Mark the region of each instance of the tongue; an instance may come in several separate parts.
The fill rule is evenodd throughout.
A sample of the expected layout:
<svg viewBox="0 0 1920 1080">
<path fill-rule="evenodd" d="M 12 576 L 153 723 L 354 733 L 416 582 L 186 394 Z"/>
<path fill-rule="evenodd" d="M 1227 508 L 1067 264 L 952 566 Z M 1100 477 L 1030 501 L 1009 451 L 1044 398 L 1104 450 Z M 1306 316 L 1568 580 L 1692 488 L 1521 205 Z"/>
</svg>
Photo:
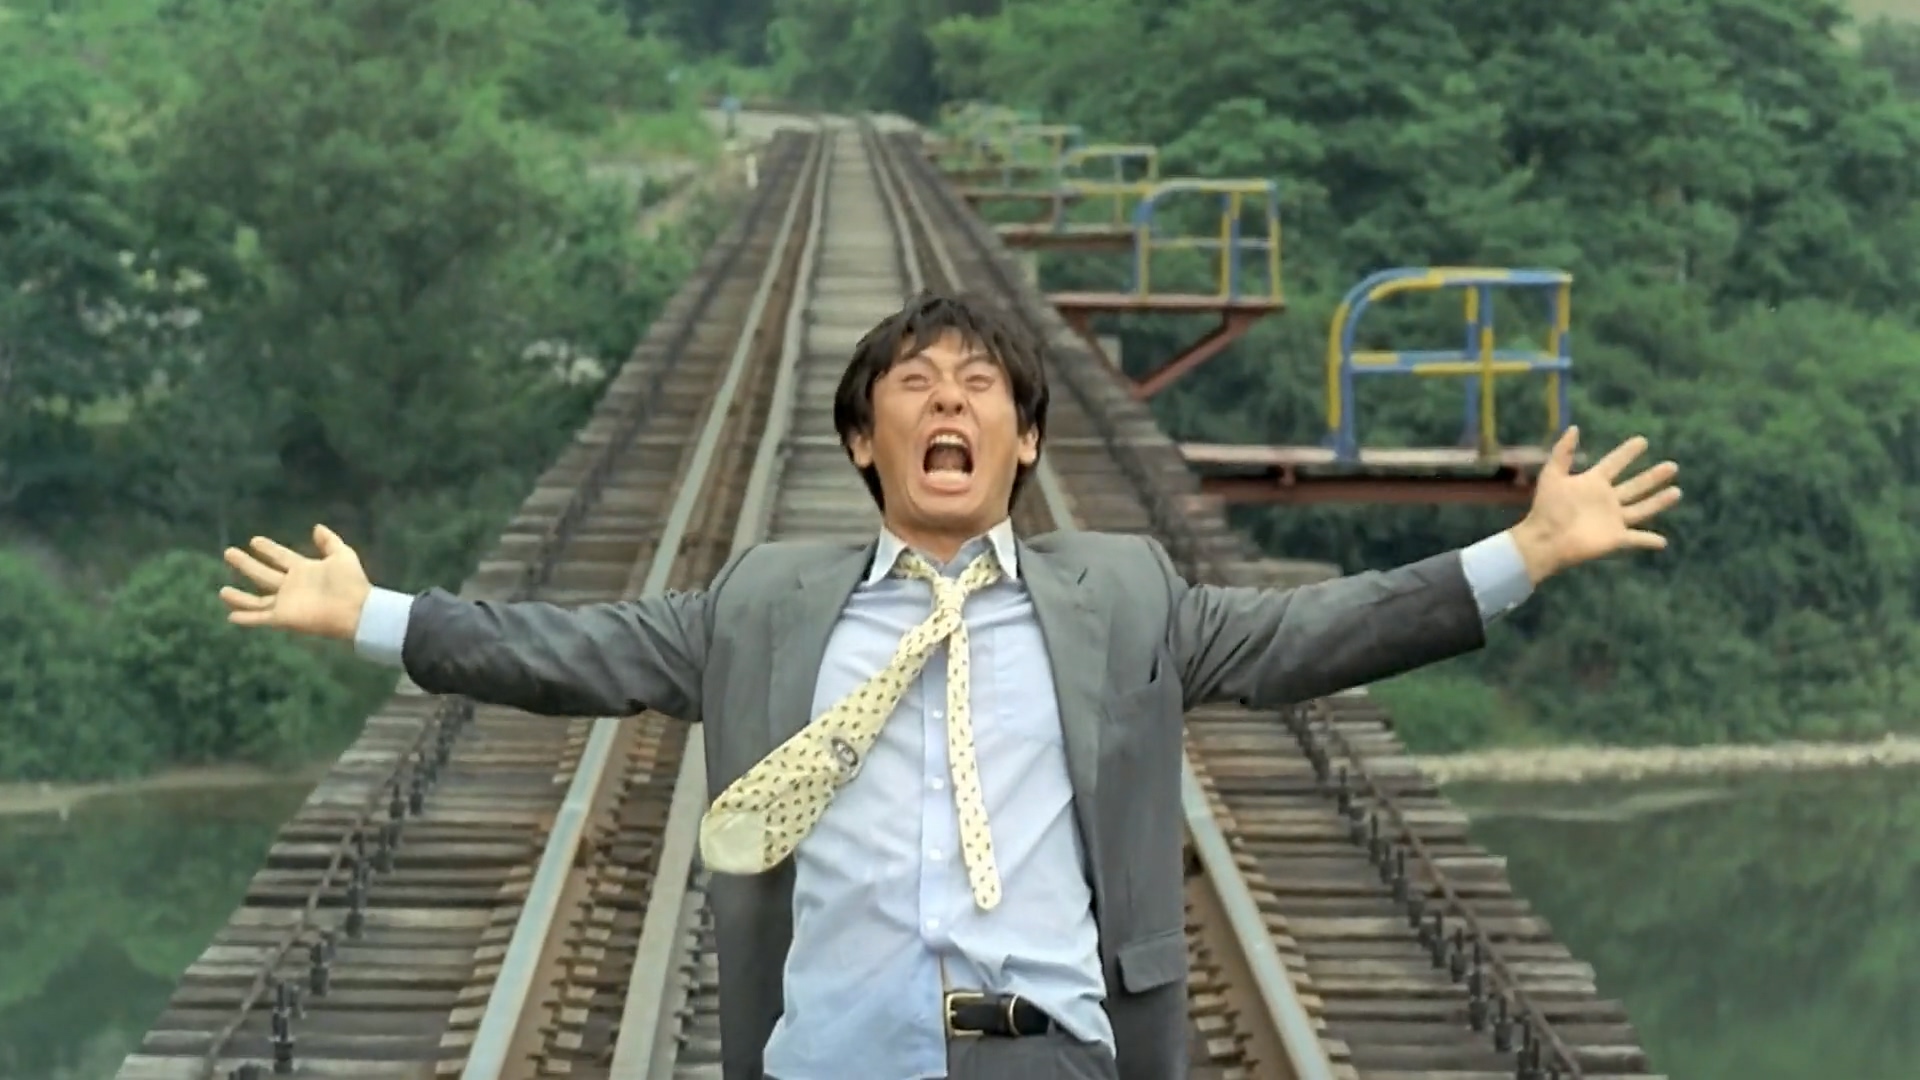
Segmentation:
<svg viewBox="0 0 1920 1080">
<path fill-rule="evenodd" d="M 938 446 L 930 449 L 926 457 L 925 464 L 928 472 L 948 470 L 963 472 L 967 470 L 968 456 L 965 450 L 958 447 Z"/>
</svg>

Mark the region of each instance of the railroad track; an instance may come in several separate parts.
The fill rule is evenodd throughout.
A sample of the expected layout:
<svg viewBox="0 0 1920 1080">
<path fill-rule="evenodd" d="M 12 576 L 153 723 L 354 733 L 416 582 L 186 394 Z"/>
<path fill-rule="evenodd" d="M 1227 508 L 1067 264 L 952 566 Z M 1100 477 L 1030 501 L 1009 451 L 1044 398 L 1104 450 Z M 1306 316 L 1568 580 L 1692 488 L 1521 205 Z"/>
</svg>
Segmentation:
<svg viewBox="0 0 1920 1080">
<path fill-rule="evenodd" d="M 298 1075 L 481 1080 L 543 1076 L 645 1080 L 719 1076 L 716 962 L 694 839 L 706 796 L 699 733 L 660 717 L 568 722 L 432 700 L 405 684 L 276 841 L 243 906 L 184 978 L 122 1080 Z M 871 537 L 879 518 L 831 429 L 831 395 L 854 340 L 917 286 L 958 284 L 1002 294 L 1056 345 L 1056 393 L 1044 463 L 1014 516 L 1025 534 L 1061 527 L 1156 533 L 1193 581 L 1279 584 L 1301 568 L 1254 559 L 1145 412 L 1020 277 L 1004 247 L 937 176 L 912 135 L 884 138 L 865 126 L 776 139 L 754 204 L 668 308 L 568 454 L 544 478 L 465 596 L 536 596 L 566 605 L 706 581 L 728 555 L 767 537 Z M 1644 1075 L 1649 1070 L 1623 1015 L 1512 892 L 1498 861 L 1466 843 L 1463 819 L 1408 762 L 1383 714 L 1361 694 L 1268 716 L 1214 707 L 1189 716 L 1187 798 L 1192 1076 L 1484 1080 Z"/>
</svg>

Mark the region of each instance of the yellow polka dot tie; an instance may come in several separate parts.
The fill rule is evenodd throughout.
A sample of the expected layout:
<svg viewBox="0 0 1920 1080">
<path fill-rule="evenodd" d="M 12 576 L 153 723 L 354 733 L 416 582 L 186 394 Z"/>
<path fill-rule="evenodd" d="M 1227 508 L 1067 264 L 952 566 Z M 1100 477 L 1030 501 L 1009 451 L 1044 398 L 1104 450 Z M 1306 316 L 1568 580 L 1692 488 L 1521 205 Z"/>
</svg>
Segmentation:
<svg viewBox="0 0 1920 1080">
<path fill-rule="evenodd" d="M 935 593 L 933 614 L 905 635 L 889 665 L 792 737 L 723 791 L 701 820 L 701 854 L 709 870 L 742 874 L 765 872 L 786 858 L 817 823 L 836 792 L 853 778 L 904 693 L 943 641 L 947 646 L 947 729 L 949 760 L 965 864 L 975 901 L 983 911 L 997 906 L 1001 893 L 975 752 L 970 714 L 969 645 L 962 610 L 966 596 L 999 580 L 1002 571 L 991 552 L 974 560 L 956 581 L 942 577 L 922 556 L 906 551 L 895 566 L 896 573 L 928 582 Z"/>
</svg>

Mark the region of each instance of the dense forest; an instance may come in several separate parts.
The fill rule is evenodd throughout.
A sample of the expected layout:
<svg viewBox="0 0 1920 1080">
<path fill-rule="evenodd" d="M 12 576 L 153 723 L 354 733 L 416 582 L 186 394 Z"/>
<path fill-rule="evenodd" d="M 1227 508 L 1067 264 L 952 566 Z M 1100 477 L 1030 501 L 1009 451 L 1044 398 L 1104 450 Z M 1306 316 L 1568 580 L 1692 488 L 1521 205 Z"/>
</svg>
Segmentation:
<svg viewBox="0 0 1920 1080">
<path fill-rule="evenodd" d="M 314 520 L 329 520 L 363 546 L 377 575 L 404 588 L 457 584 L 698 257 L 727 208 L 698 201 L 642 237 L 635 213 L 663 199 L 686 164 L 721 152 L 666 46 L 632 32 L 626 17 L 591 0 L 294 0 L 11 0 L 0 7 L 0 618 L 0 780 L 122 776 L 164 765 L 228 760 L 291 761 L 338 745 L 393 682 L 345 653 L 232 630 L 218 610 L 219 548 L 255 532 L 304 537 Z"/>
<path fill-rule="evenodd" d="M 1172 432 L 1215 441 L 1315 441 L 1322 423 L 1321 353 L 1333 304 L 1364 273 L 1401 264 L 1553 265 L 1575 272 L 1576 415 L 1595 441 L 1642 430 L 1685 466 L 1688 502 L 1670 525 L 1671 551 L 1576 574 L 1518 613 L 1484 654 L 1383 686 L 1418 744 L 1436 748 L 1531 740 L 1696 741 L 1866 735 L 1915 727 L 1920 477 L 1920 289 L 1920 37 L 1902 24 L 1852 25 L 1843 5 L 1812 0 L 1555 0 L 1516 7 L 1350 0 L 482 0 L 9 0 L 0 6 L 0 689 L 0 780 L 105 776 L 230 757 L 286 761 L 335 744 L 391 682 L 342 653 L 230 632 L 217 613 L 218 547 L 256 530 L 296 536 L 322 517 L 352 536 L 383 583 L 456 584 L 680 278 L 727 206 L 717 198 L 644 237 L 632 223 L 673 165 L 717 154 L 693 102 L 721 90 L 835 109 L 885 109 L 932 121 L 942 103 L 973 98 L 1036 109 L 1102 140 L 1159 144 L 1164 173 L 1275 178 L 1283 187 L 1289 310 L 1155 403 Z M 1413 559 L 1505 524 L 1486 510 L 1347 508 L 1240 512 L 1272 551 L 1360 568 Z M 1432 385 L 1364 390 L 1365 437 L 1374 444 L 1445 445 L 1458 436 L 1459 393 Z M 1048 285 L 1117 284 L 1124 259 L 1050 256 Z M 1141 363 L 1194 330 L 1159 318 L 1114 324 Z M 1523 387 L 1502 397 L 1508 439 L 1539 434 Z M 1409 308 L 1378 323 L 1402 338 L 1425 330 L 1431 314 Z"/>
</svg>

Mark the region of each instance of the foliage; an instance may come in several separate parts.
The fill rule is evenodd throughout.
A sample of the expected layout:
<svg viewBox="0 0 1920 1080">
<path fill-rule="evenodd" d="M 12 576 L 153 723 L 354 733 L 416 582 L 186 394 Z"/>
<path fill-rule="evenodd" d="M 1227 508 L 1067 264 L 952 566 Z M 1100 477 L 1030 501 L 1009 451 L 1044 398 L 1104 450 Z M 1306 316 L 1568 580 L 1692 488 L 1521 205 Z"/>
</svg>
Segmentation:
<svg viewBox="0 0 1920 1080">
<path fill-rule="evenodd" d="M 13 286 L 0 291 L 0 510 L 32 494 L 58 490 L 79 480 L 86 469 L 79 420 L 83 408 L 130 390 L 137 377 L 132 357 L 102 349 L 102 311 L 132 304 L 132 276 L 120 258 L 134 232 L 122 208 L 127 172 L 104 148 L 75 136 L 87 113 L 82 76 L 71 64 L 15 66 L 26 60 L 18 44 L 0 39 L 0 69 L 14 72 L 0 80 L 0 244 L 0 281 Z"/>
<path fill-rule="evenodd" d="M 114 595 L 103 637 L 103 666 L 115 690 L 129 696 L 135 722 L 167 762 L 204 765 L 233 757 L 275 763 L 292 759 L 308 748 L 316 724 L 342 722 L 346 700 L 323 665 L 308 649 L 290 639 L 245 632 L 225 624 L 217 591 L 229 579 L 219 559 L 186 551 L 163 554 L 142 565 Z"/>
<path fill-rule="evenodd" d="M 110 775 L 168 762 L 285 757 L 336 731 L 367 680 L 297 649 L 230 638 L 212 594 L 222 572 L 205 556 L 247 531 L 296 533 L 325 518 L 352 537 L 384 581 L 402 589 L 456 584 L 685 274 L 713 226 L 704 217 L 642 236 L 632 228 L 637 192 L 683 166 L 660 159 L 649 138 L 670 133 L 677 151 L 711 154 L 688 93 L 674 86 L 675 46 L 631 33 L 627 18 L 596 0 L 340 0 L 27 1 L 0 17 L 0 451 L 0 511 L 9 526 L 56 549 L 72 596 L 10 608 L 20 691 L 1 725 L 28 725 L 0 751 L 0 778 Z M 117 702 L 63 688 L 119 681 Z M 140 566 L 99 612 L 84 606 Z M 25 573 L 7 587 L 62 591 Z"/>
<path fill-rule="evenodd" d="M 96 665 L 101 628 L 43 570 L 26 559 L 0 553 L 0 775 L 15 779 L 93 778 L 138 770 L 158 756 L 142 731 L 128 723 L 128 711 L 99 677 Z"/>
</svg>

